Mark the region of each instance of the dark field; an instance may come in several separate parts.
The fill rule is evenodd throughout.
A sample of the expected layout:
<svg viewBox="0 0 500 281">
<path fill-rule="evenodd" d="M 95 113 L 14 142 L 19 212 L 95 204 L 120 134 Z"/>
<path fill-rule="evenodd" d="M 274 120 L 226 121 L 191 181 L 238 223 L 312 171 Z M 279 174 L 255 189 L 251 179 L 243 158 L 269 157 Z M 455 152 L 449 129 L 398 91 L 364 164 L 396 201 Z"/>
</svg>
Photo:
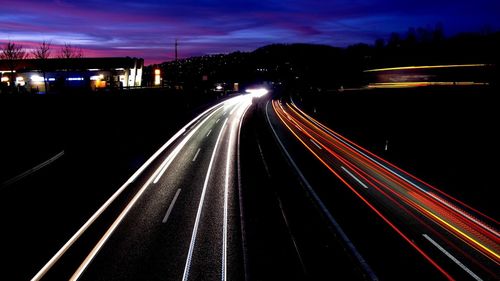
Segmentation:
<svg viewBox="0 0 500 281">
<path fill-rule="evenodd" d="M 83 95 L 74 95 L 18 96 L 8 95 L 0 96 L 0 120 L 2 135 L 0 142 L 0 183 L 42 162 L 63 150 L 66 158 L 76 157 L 81 160 L 93 163 L 89 168 L 112 174 L 117 173 L 112 181 L 120 183 L 124 180 L 122 175 L 117 180 L 116 176 L 124 171 L 133 172 L 160 146 L 206 104 L 215 99 L 208 96 L 195 97 L 181 93 L 152 92 L 153 93 L 130 93 L 121 95 L 104 93 Z"/>
</svg>

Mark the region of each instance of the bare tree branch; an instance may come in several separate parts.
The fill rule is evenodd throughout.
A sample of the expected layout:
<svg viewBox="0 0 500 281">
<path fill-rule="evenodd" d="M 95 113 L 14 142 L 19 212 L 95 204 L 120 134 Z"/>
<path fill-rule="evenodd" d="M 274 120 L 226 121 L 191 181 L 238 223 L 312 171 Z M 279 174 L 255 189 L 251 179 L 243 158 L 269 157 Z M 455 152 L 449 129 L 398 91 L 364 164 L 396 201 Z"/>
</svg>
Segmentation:
<svg viewBox="0 0 500 281">
<path fill-rule="evenodd" d="M 44 41 L 34 50 L 33 49 L 32 56 L 36 59 L 41 60 L 45 60 L 49 58 L 50 58 L 51 52 L 51 43 Z"/>
<path fill-rule="evenodd" d="M 26 58 L 28 55 L 22 46 L 23 45 L 16 44 L 12 42 L 8 42 L 4 47 L 0 56 L 2 59 L 10 61 L 15 60 L 20 60 Z"/>
<path fill-rule="evenodd" d="M 75 47 L 68 43 L 65 43 L 63 47 L 62 46 L 58 56 L 58 57 L 62 59 L 78 58 L 82 58 L 83 56 L 83 50 L 80 48 Z"/>
<path fill-rule="evenodd" d="M 47 60 L 50 58 L 51 50 L 51 43 L 44 41 L 32 52 L 33 57 L 37 60 L 37 62 L 38 66 L 42 72 L 44 81 L 44 91 L 48 93 L 48 85 L 46 77 L 47 64 Z"/>
<path fill-rule="evenodd" d="M 11 86 L 14 87 L 15 78 L 14 73 L 15 70 L 20 60 L 22 60 L 28 57 L 28 54 L 21 45 L 17 44 L 14 43 L 9 41 L 3 48 L 0 54 L 0 58 L 4 60 L 6 60 L 8 66 L 11 74 Z"/>
</svg>

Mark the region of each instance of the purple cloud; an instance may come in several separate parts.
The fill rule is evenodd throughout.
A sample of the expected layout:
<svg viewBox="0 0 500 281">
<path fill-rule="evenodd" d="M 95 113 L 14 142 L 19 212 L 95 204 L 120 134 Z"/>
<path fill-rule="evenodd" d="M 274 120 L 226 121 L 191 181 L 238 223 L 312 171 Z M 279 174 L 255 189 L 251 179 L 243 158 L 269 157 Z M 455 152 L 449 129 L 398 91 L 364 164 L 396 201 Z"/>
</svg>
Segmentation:
<svg viewBox="0 0 500 281">
<path fill-rule="evenodd" d="M 216 1 L 202 0 L 149 0 L 141 1 L 119 0 L 100 1 L 62 0 L 45 1 L 33 0 L 4 1 L 0 13 L 0 41 L 19 41 L 27 45 L 49 40 L 55 45 L 61 45 L 67 42 L 82 48 L 87 56 L 135 56 L 145 58 L 146 64 L 162 62 L 173 58 L 173 46 L 175 39 L 179 39 L 181 57 L 235 51 L 249 51 L 266 44 L 300 42 L 317 43 L 341 46 L 360 42 L 371 43 L 378 37 L 387 37 L 390 32 L 405 32 L 409 27 L 432 26 L 441 22 L 448 34 L 464 31 L 474 31 L 488 25 L 495 30 L 500 29 L 500 2 L 493 0 L 464 1 L 422 0 L 397 1 L 393 0 L 380 1 L 370 0 L 361 1 L 345 0 L 272 0 L 268 1 L 220 0 Z"/>
</svg>

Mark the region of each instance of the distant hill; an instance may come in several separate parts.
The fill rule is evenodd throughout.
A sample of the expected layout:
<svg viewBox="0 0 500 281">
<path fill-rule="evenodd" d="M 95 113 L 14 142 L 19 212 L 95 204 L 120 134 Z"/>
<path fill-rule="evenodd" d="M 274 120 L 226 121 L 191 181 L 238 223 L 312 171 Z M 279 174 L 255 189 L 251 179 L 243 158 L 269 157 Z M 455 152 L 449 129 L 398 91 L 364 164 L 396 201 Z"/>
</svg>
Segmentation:
<svg viewBox="0 0 500 281">
<path fill-rule="evenodd" d="M 341 77 L 346 75 L 346 57 L 344 49 L 325 45 L 303 44 L 274 44 L 259 48 L 252 52 L 238 52 L 222 55 L 214 55 L 188 58 L 175 62 L 168 62 L 161 64 L 166 73 L 175 73 L 178 68 L 177 77 L 170 78 L 192 83 L 201 80 L 204 76 L 213 81 L 268 81 L 283 82 L 299 86 L 305 85 L 324 86 L 328 84 L 338 84 Z"/>
<path fill-rule="evenodd" d="M 215 82 L 241 82 L 268 81 L 279 82 L 298 89 L 329 88 L 336 88 L 342 86 L 358 86 L 364 84 L 363 70 L 377 68 L 416 65 L 456 64 L 471 63 L 484 63 L 497 65 L 500 60 L 500 32 L 484 33 L 465 33 L 449 38 L 444 38 L 441 30 L 410 29 L 406 35 L 392 34 L 388 40 L 378 39 L 374 45 L 362 44 L 357 44 L 344 48 L 340 48 L 326 45 L 306 44 L 274 44 L 261 47 L 251 52 L 234 52 L 229 54 L 209 55 L 184 59 L 177 62 L 166 62 L 160 65 L 164 70 L 166 80 L 173 81 L 181 81 L 191 85 L 199 83 L 209 84 Z"/>
</svg>

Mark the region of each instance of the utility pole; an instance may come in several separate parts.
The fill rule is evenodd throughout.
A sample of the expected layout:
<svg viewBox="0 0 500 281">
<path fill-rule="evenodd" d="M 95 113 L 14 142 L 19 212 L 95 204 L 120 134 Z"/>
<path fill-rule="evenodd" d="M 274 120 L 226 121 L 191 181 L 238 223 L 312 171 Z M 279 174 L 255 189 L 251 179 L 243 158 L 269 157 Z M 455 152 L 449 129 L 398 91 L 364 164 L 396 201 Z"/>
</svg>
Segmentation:
<svg viewBox="0 0 500 281">
<path fill-rule="evenodd" d="M 177 64 L 178 58 L 178 39 L 175 39 L 175 61 Z"/>
<path fill-rule="evenodd" d="M 178 57 L 178 39 L 175 39 L 175 57 L 174 64 L 175 68 L 174 81 L 174 88 L 177 89 L 178 85 L 178 74 L 179 70 Z"/>
</svg>

